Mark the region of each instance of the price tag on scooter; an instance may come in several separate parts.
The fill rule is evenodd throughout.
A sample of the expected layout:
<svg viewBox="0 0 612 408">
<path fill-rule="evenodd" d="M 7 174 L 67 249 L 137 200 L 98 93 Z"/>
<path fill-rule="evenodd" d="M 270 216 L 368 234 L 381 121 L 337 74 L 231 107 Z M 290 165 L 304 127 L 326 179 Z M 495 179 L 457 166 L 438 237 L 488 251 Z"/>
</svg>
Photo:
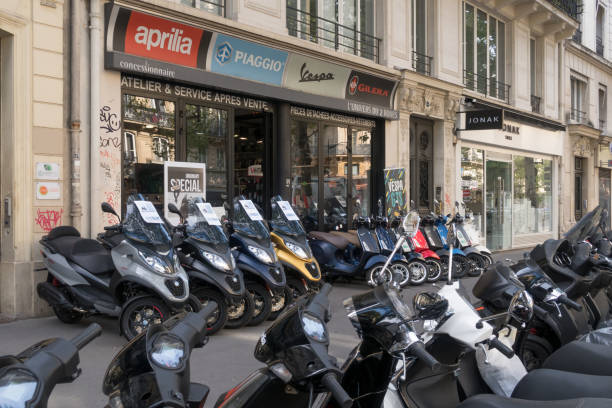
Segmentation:
<svg viewBox="0 0 612 408">
<path fill-rule="evenodd" d="M 206 221 L 210 225 L 221 226 L 221 223 L 210 203 L 197 202 L 196 204 L 199 210 L 202 214 Z"/>
<path fill-rule="evenodd" d="M 299 221 L 299 217 L 298 217 L 289 203 L 290 202 L 284 201 L 278 201 L 277 203 L 289 221 Z"/>
<path fill-rule="evenodd" d="M 136 200 L 134 203 L 138 209 L 143 219 L 146 223 L 157 223 L 162 224 L 163 222 L 154 206 L 150 201 L 146 201 Z"/>
<path fill-rule="evenodd" d="M 251 220 L 256 221 L 263 221 L 263 218 L 251 200 L 240 200 L 239 202 L 244 209 Z"/>
<path fill-rule="evenodd" d="M 458 231 L 457 236 L 458 240 L 462 247 L 470 246 L 468 242 L 461 231 Z"/>
<path fill-rule="evenodd" d="M 409 242 L 404 241 L 402 244 L 402 248 L 404 252 L 411 252 L 412 250 L 409 244 L 407 243 Z"/>
</svg>

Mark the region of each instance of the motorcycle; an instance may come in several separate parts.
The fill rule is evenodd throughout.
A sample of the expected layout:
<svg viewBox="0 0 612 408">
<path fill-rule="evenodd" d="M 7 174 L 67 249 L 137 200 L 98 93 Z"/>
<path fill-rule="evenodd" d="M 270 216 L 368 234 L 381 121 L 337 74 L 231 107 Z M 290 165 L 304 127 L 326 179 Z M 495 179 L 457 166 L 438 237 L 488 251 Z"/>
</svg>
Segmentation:
<svg viewBox="0 0 612 408">
<path fill-rule="evenodd" d="M 181 311 L 186 306 L 194 308 L 200 307 L 189 296 L 188 278 L 173 247 L 173 241 L 152 203 L 144 200 L 140 194 L 128 197 L 126 217 L 123 221 L 108 203 L 102 203 L 102 211 L 118 216 L 119 224 L 105 227 L 104 238 L 115 243 L 110 249 L 96 240 L 82 238 L 77 230 L 70 226 L 56 227 L 40 240 L 44 266 L 41 270 L 48 271 L 47 280 L 37 285 L 37 294 L 49 304 L 60 321 L 66 323 L 75 323 L 88 315 L 101 314 L 119 317 L 121 334 L 129 340 L 144 330 L 149 324 L 163 321 L 173 312 Z"/>
<path fill-rule="evenodd" d="M 263 217 L 251 200 L 245 200 L 243 196 L 234 197 L 232 220 L 225 223 L 230 235 L 230 244 L 238 268 L 244 273 L 246 288 L 254 300 L 254 312 L 248 325 L 257 325 L 269 318 L 272 313 L 281 311 L 290 299 L 289 292 L 286 288 L 286 275 L 273 247 L 269 232 L 263 221 Z"/>
<path fill-rule="evenodd" d="M 71 383 L 77 379 L 81 372 L 79 368 L 79 351 L 103 333 L 101 327 L 94 323 L 89 326 L 71 340 L 67 340 L 60 338 L 52 338 L 37 343 L 15 356 L 0 356 L 0 407 L 13 408 L 46 408 L 50 394 L 57 384 Z"/>
<path fill-rule="evenodd" d="M 310 291 L 316 291 L 320 287 L 321 275 L 319 266 L 311 251 L 308 241 L 307 234 L 298 217 L 289 203 L 278 196 L 271 198 L 272 217 L 269 223 L 271 230 L 270 234 L 277 256 L 280 261 L 287 276 L 287 286 L 291 294 L 291 302 Z"/>
<path fill-rule="evenodd" d="M 108 398 L 107 408 L 155 408 L 162 407 L 185 408 L 200 408 L 204 406 L 209 393 L 207 385 L 190 382 L 190 355 L 194 349 L 203 347 L 208 341 L 205 329 L 209 318 L 218 306 L 211 301 L 197 313 L 192 312 L 184 316 L 176 316 L 159 324 L 149 326 L 147 331 L 141 333 L 119 351 L 107 368 L 102 387 L 103 392 Z"/>
<path fill-rule="evenodd" d="M 181 221 L 180 226 L 184 233 L 184 240 L 176 247 L 179 258 L 188 275 L 192 294 L 204 305 L 213 300 L 218 306 L 217 310 L 210 316 L 207 327 L 207 333 L 211 335 L 217 332 L 230 321 L 230 329 L 246 324 L 252 316 L 253 310 L 253 300 L 246 292 L 243 274 L 236 266 L 235 260 L 231 252 L 228 239 L 217 216 L 209 203 L 204 202 L 201 197 L 184 199 L 180 211 L 173 203 L 167 204 L 170 212 L 179 215 Z"/>
</svg>

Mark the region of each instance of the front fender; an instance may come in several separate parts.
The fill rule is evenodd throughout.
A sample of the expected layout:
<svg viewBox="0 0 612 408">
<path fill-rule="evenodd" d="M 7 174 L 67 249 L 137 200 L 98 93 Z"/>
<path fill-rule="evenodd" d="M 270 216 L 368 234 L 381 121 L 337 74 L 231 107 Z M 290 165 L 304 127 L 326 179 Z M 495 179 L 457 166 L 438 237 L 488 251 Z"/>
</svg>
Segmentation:
<svg viewBox="0 0 612 408">
<path fill-rule="evenodd" d="M 492 254 L 492 253 L 486 246 L 482 245 L 477 245 L 473 247 L 476 249 L 480 252 L 487 255 L 491 256 Z"/>
<path fill-rule="evenodd" d="M 243 275 L 239 268 L 236 268 L 233 274 L 222 272 L 207 265 L 199 260 L 195 259 L 192 265 L 187 270 L 191 286 L 196 287 L 201 284 L 212 286 L 220 290 L 225 296 L 236 297 L 242 297 L 245 293 L 245 288 Z M 231 287 L 236 285 L 236 282 L 239 287 L 237 291 Z M 230 281 L 235 278 L 235 282 Z"/>
<path fill-rule="evenodd" d="M 463 249 L 463 252 L 465 253 L 466 257 L 467 255 L 475 253 L 480 255 L 480 251 L 474 247 L 467 247 Z"/>
<path fill-rule="evenodd" d="M 387 261 L 387 257 L 386 257 L 382 255 L 374 255 L 367 260 L 364 266 L 364 271 L 369 269 L 373 266 L 377 264 L 383 264 Z"/>
</svg>

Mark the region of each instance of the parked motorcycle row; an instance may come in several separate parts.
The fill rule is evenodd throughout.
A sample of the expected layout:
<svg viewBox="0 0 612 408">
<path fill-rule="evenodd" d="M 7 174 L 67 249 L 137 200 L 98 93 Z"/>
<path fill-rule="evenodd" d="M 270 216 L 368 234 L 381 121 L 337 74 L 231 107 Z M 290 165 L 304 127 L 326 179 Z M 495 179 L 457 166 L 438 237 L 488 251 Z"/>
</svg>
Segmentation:
<svg viewBox="0 0 612 408">
<path fill-rule="evenodd" d="M 326 325 L 331 318 L 328 296 L 333 287 L 327 284 L 294 300 L 262 335 L 255 346 L 254 357 L 266 365 L 220 396 L 214 407 L 294 407 L 527 408 L 600 408 L 612 406 L 612 347 L 606 324 L 607 287 L 610 262 L 605 253 L 611 249 L 603 211 L 599 208 L 583 218 L 562 240 L 550 240 L 535 248 L 527 259 L 515 265 L 497 263 L 489 266 L 479 278 L 471 293 L 479 300 L 473 305 L 460 280 L 454 279 L 454 247 L 459 229 L 457 217 L 448 217 L 446 240 L 449 244 L 446 284 L 438 283 L 433 291 L 423 291 L 410 300 L 401 298 L 402 272 L 391 267 L 404 242 L 412 240 L 419 230 L 421 220 L 413 211 L 403 219 L 397 238 L 377 276 L 377 287 L 344 300 L 345 312 L 361 340 L 340 366 L 329 353 L 330 336 Z M 204 308 L 149 325 L 117 354 L 107 369 L 102 388 L 110 407 L 203 407 L 210 388 L 190 381 L 190 354 L 208 342 L 205 327 L 217 308 L 211 301 Z M 95 323 L 73 341 L 58 339 L 43 341 L 18 355 L 0 358 L 0 407 L 43 407 L 55 384 L 74 381 L 78 375 L 78 349 L 100 333 Z M 529 366 L 524 349 L 527 335 L 543 335 L 546 323 L 549 331 L 567 340 L 554 343 L 555 350 L 541 361 L 540 368 Z M 587 321 L 582 332 L 577 315 L 599 318 Z M 567 315 L 573 327 L 563 320 Z M 255 240 L 255 230 L 248 239 Z"/>
</svg>

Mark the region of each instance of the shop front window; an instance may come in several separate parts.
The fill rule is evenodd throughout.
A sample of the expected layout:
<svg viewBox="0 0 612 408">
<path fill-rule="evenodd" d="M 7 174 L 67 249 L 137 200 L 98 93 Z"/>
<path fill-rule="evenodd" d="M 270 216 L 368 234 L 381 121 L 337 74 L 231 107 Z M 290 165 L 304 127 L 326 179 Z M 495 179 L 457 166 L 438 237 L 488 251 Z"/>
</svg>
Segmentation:
<svg viewBox="0 0 612 408">
<path fill-rule="evenodd" d="M 514 156 L 514 189 L 513 212 L 513 231 L 514 235 L 552 232 L 552 160 L 520 156 Z"/>
<path fill-rule="evenodd" d="M 371 146 L 372 136 L 370 130 L 362 130 L 352 129 L 352 165 L 353 169 L 352 176 L 353 193 L 354 213 L 358 216 L 368 216 L 371 212 L 370 198 L 371 196 L 370 177 L 371 163 Z"/>
<path fill-rule="evenodd" d="M 599 168 L 599 205 L 607 210 L 610 215 L 610 207 L 611 193 L 610 189 L 611 183 L 611 173 L 610 169 Z M 610 216 L 605 221 L 610 225 Z"/>
<path fill-rule="evenodd" d="M 226 110 L 218 109 L 197 105 L 185 104 L 186 128 L 186 162 L 206 163 L 206 200 L 216 207 L 220 207 L 228 199 L 227 192 L 227 180 L 226 149 L 228 129 L 228 114 Z"/>
<path fill-rule="evenodd" d="M 313 122 L 291 121 L 291 201 L 307 231 L 317 230 L 319 225 L 318 220 L 318 150 L 319 128 L 318 123 Z"/>
<path fill-rule="evenodd" d="M 466 213 L 471 215 L 474 228 L 481 237 L 484 236 L 482 232 L 484 227 L 483 211 L 484 205 L 483 201 L 484 191 L 484 151 L 481 149 L 462 147 L 461 152 L 461 184 L 463 200 L 466 207 Z"/>
<path fill-rule="evenodd" d="M 502 154 L 487 152 L 487 157 L 485 163 L 486 185 L 485 184 L 486 194 L 485 200 L 486 212 L 486 237 L 487 247 L 492 250 L 496 250 L 510 248 L 512 243 L 512 159 L 511 155 Z"/>
<path fill-rule="evenodd" d="M 348 165 L 348 157 L 347 144 L 348 128 L 334 125 L 324 124 L 322 130 L 322 136 L 323 154 L 322 158 L 323 174 L 323 207 L 325 228 L 332 230 L 345 228 L 348 221 L 347 191 L 348 177 L 344 172 L 344 167 Z"/>
<path fill-rule="evenodd" d="M 123 98 L 123 126 L 125 138 L 124 149 L 123 194 L 126 198 L 129 194 L 142 193 L 160 209 L 163 204 L 163 162 L 167 160 L 175 160 L 175 102 L 159 99 L 125 94 Z"/>
</svg>

